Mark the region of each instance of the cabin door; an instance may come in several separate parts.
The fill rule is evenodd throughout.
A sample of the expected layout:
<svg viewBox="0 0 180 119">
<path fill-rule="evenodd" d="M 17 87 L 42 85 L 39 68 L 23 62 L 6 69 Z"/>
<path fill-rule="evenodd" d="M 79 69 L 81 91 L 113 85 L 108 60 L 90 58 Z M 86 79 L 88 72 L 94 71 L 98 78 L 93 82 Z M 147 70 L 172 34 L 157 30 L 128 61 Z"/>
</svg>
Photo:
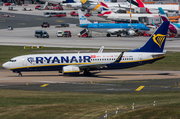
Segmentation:
<svg viewBox="0 0 180 119">
<path fill-rule="evenodd" d="M 141 65 L 142 61 L 142 54 L 139 54 L 138 57 L 139 62 Z"/>
</svg>

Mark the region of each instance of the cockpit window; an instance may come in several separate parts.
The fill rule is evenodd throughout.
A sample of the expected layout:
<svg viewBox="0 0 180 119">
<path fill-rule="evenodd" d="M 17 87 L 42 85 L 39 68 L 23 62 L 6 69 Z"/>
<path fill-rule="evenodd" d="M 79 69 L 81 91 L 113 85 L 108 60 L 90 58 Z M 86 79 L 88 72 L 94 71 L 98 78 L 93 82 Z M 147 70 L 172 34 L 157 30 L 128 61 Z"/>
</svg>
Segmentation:
<svg viewBox="0 0 180 119">
<path fill-rule="evenodd" d="M 16 62 L 16 60 L 10 60 L 10 62 Z"/>
</svg>

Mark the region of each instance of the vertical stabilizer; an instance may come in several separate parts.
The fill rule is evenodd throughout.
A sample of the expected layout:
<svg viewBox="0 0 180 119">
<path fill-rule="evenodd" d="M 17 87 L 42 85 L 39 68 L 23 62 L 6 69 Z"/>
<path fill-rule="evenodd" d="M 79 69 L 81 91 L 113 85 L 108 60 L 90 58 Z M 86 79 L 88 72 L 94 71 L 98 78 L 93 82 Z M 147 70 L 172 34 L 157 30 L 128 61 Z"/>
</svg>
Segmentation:
<svg viewBox="0 0 180 119">
<path fill-rule="evenodd" d="M 164 11 L 161 7 L 157 8 L 159 9 L 160 15 L 162 20 L 165 21 L 169 21 L 169 19 Z"/>
<path fill-rule="evenodd" d="M 164 47 L 166 39 L 166 37 L 169 25 L 169 21 L 164 21 L 161 25 L 156 31 L 150 38 L 143 47 L 130 51 L 131 52 L 163 52 Z"/>
<path fill-rule="evenodd" d="M 149 9 L 145 7 L 144 3 L 140 0 L 127 0 L 128 2 L 140 8 L 146 8 L 146 12 L 150 14 L 152 14 Z"/>
<path fill-rule="evenodd" d="M 112 13 L 113 13 L 109 7 L 108 6 L 108 5 L 103 2 L 99 2 L 99 3 L 101 6 L 101 12 L 103 15 L 107 14 L 108 15 Z"/>
<path fill-rule="evenodd" d="M 140 0 L 127 0 L 128 2 L 136 6 L 142 8 L 140 7 L 144 8 L 145 7 L 143 2 Z"/>
<path fill-rule="evenodd" d="M 78 8 L 79 19 L 79 23 L 82 24 L 88 24 L 92 22 L 88 21 L 86 17 L 85 17 L 83 12 L 79 9 Z"/>
</svg>

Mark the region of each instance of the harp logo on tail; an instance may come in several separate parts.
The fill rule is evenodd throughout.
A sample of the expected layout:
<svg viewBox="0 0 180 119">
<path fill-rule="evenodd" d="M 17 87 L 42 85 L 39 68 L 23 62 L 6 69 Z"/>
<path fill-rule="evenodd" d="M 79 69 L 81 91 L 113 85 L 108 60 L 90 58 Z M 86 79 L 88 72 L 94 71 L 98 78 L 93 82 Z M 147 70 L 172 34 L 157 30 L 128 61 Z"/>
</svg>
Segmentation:
<svg viewBox="0 0 180 119">
<path fill-rule="evenodd" d="M 159 34 L 155 35 L 154 33 L 153 37 L 153 41 L 161 48 L 162 44 L 166 37 L 166 35 Z"/>
</svg>

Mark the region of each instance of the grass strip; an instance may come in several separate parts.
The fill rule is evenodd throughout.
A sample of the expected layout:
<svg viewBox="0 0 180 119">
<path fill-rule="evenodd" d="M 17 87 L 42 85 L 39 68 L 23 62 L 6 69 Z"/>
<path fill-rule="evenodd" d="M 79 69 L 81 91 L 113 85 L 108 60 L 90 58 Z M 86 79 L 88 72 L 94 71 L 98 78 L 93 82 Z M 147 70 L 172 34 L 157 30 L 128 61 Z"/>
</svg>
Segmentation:
<svg viewBox="0 0 180 119">
<path fill-rule="evenodd" d="M 162 109 L 165 113 L 172 109 L 174 113 L 167 113 L 165 117 L 172 117 L 172 114 L 176 117 L 180 113 L 179 109 L 175 110 L 174 105 L 179 108 L 180 91 L 164 92 L 159 92 L 145 93 L 137 92 L 139 93 L 104 94 L 85 93 L 65 92 L 57 92 L 35 91 L 9 90 L 0 89 L 0 119 L 7 118 L 20 118 L 22 119 L 27 118 L 42 118 L 46 119 L 51 118 L 65 118 L 82 119 L 86 118 L 87 119 L 97 118 L 102 116 L 106 110 L 109 112 L 114 112 L 118 108 L 120 110 L 132 108 L 131 107 L 134 102 L 136 107 L 134 108 L 153 104 L 154 101 L 156 101 L 157 109 L 156 107 L 152 107 L 136 110 L 131 111 L 112 116 L 112 118 L 121 117 L 121 116 L 125 118 L 131 118 L 135 115 L 136 116 L 135 111 L 139 111 L 137 117 L 142 114 L 143 114 L 142 118 L 152 114 L 154 109 L 158 114 Z M 162 106 L 158 108 L 158 104 Z M 157 115 L 153 117 L 159 117 Z M 127 115 L 130 113 L 129 117 Z M 164 105 L 164 110 L 163 108 Z"/>
</svg>

